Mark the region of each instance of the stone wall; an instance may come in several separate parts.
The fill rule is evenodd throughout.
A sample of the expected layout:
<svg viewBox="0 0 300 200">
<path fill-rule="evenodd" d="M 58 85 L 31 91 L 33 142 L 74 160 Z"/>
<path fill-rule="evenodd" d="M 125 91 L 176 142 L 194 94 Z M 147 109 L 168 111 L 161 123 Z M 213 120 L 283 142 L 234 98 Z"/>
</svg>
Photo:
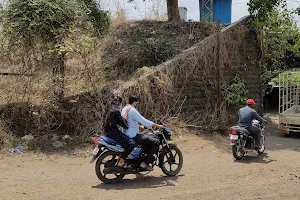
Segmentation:
<svg viewBox="0 0 300 200">
<path fill-rule="evenodd" d="M 256 32 L 248 29 L 246 24 L 249 17 L 245 17 L 236 23 L 224 28 L 220 32 L 210 36 L 199 43 L 188 49 L 179 55 L 158 67 L 163 70 L 172 77 L 172 82 L 176 93 L 181 103 L 181 112 L 187 121 L 206 126 L 211 125 L 210 121 L 215 120 L 216 116 L 223 115 L 223 123 L 226 123 L 229 108 L 226 104 L 224 91 L 223 89 L 225 85 L 230 85 L 233 78 L 238 74 L 244 81 L 248 91 L 247 98 L 253 98 L 257 103 L 259 109 L 262 102 L 262 84 L 261 69 L 259 63 L 261 53 Z M 218 82 L 217 69 L 218 65 L 220 73 Z M 217 62 L 217 55 L 220 55 L 219 64 Z M 220 89 L 219 94 L 217 89 L 219 85 Z M 222 114 L 217 114 L 219 110 Z"/>
</svg>

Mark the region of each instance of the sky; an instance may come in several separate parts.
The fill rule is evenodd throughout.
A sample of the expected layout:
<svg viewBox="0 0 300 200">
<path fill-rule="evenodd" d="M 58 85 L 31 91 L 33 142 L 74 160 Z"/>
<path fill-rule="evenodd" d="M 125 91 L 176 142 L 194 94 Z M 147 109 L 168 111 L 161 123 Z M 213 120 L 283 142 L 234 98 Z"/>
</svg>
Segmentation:
<svg viewBox="0 0 300 200">
<path fill-rule="evenodd" d="M 144 19 L 152 13 L 154 12 L 149 11 L 154 8 L 160 12 L 158 13 L 166 13 L 166 0 L 145 0 L 145 3 L 141 0 L 137 0 L 133 3 L 128 3 L 127 4 L 128 0 L 98 0 L 104 9 L 109 10 L 113 13 L 119 8 L 124 8 L 126 12 L 127 19 L 134 20 Z M 187 7 L 187 15 L 188 19 L 192 19 L 194 21 L 200 21 L 199 8 L 199 0 L 179 0 L 179 6 Z M 249 0 L 232 0 L 232 23 L 236 21 L 246 15 L 248 15 L 248 8 L 247 4 Z M 300 0 L 287 0 L 287 5 L 289 9 L 295 8 L 300 5 Z M 300 19 L 298 16 L 294 16 L 298 23 L 299 28 L 300 26 Z"/>
<path fill-rule="evenodd" d="M 153 10 L 161 14 L 166 16 L 166 0 L 135 0 L 134 3 L 128 3 L 128 0 L 95 0 L 99 2 L 103 9 L 107 10 L 114 13 L 120 8 L 124 8 L 126 12 L 127 19 L 132 20 L 139 20 L 147 18 L 151 15 L 153 16 Z M 188 19 L 192 19 L 194 21 L 200 21 L 199 8 L 199 0 L 179 0 L 179 6 L 187 7 L 187 15 Z M 232 23 L 236 21 L 244 16 L 248 14 L 248 8 L 247 4 L 249 0 L 232 0 Z M 287 5 L 289 9 L 295 8 L 300 5 L 300 0 L 287 0 Z M 299 16 L 295 16 L 296 21 L 298 22 L 298 26 L 300 27 L 300 20 Z M 1 3 L 6 0 L 0 0 Z M 213 0 L 216 1 L 218 0 Z"/>
</svg>

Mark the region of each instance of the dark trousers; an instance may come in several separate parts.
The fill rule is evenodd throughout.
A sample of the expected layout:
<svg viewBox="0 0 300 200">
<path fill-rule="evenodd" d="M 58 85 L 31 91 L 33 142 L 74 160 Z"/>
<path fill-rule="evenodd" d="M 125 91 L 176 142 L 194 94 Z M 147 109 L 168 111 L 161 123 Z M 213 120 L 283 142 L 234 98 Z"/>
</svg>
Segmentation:
<svg viewBox="0 0 300 200">
<path fill-rule="evenodd" d="M 133 139 L 129 138 L 128 136 L 124 134 L 118 129 L 108 129 L 110 130 L 106 130 L 106 135 L 116 141 L 120 143 L 121 145 L 125 150 L 122 154 L 121 158 L 125 160 L 127 157 L 131 152 L 134 148 L 135 147 L 135 143 Z"/>
<path fill-rule="evenodd" d="M 147 149 L 148 149 L 147 154 L 147 156 L 144 162 L 147 164 L 155 162 L 154 161 L 154 157 L 153 155 L 157 153 L 159 149 L 160 142 L 158 138 L 157 138 L 153 135 L 142 134 L 138 134 L 133 138 L 136 143 L 136 144 L 141 145 Z"/>
<path fill-rule="evenodd" d="M 256 140 L 255 141 L 256 146 L 260 146 L 261 144 L 260 145 L 261 140 L 261 136 L 260 129 L 254 126 L 251 126 L 249 130 L 250 134 L 254 136 L 255 136 Z"/>
</svg>

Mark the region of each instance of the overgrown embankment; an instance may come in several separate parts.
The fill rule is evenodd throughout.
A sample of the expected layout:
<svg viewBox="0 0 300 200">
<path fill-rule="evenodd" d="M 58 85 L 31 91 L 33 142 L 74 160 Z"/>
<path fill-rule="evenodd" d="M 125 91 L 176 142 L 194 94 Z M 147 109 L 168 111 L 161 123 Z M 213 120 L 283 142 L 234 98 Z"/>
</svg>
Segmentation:
<svg viewBox="0 0 300 200">
<path fill-rule="evenodd" d="M 111 34 L 109 38 L 104 43 L 103 53 L 102 58 L 104 66 L 107 72 L 109 72 L 108 76 L 112 79 L 119 79 L 135 73 L 138 68 L 142 68 L 144 66 L 155 66 L 173 57 L 184 50 L 201 41 L 216 31 L 216 25 L 214 24 L 197 22 L 179 22 L 149 21 L 133 21 L 117 27 Z"/>
<path fill-rule="evenodd" d="M 152 68 L 142 67 L 145 65 L 149 66 L 156 65 L 165 61 L 214 33 L 216 25 L 204 23 L 176 23 L 149 21 L 131 22 L 120 26 L 112 33 L 103 40 L 99 41 L 94 45 L 93 50 L 78 52 L 67 56 L 64 78 L 65 90 L 65 100 L 59 104 L 53 104 L 51 100 L 53 84 L 51 68 L 39 66 L 41 58 L 39 54 L 32 59 L 30 54 L 23 54 L 24 61 L 7 59 L 1 68 L 8 72 L 24 72 L 25 67 L 29 67 L 30 63 L 37 64 L 30 70 L 31 76 L 7 76 L 1 79 L 0 86 L 3 93 L 1 97 L 1 124 L 3 128 L 0 139 L 2 145 L 12 139 L 17 143 L 20 137 L 29 134 L 35 136 L 36 140 L 45 141 L 61 140 L 66 134 L 75 139 L 71 142 L 85 142 L 91 135 L 102 134 L 102 124 L 108 111 L 110 102 L 114 92 L 120 93 L 126 100 L 129 95 L 136 94 L 141 98 L 141 105 L 139 109 L 142 113 L 154 120 L 160 118 L 167 119 L 171 117 L 178 117 L 180 105 L 173 87 L 173 83 L 170 76 L 158 68 Z M 123 76 L 117 76 L 124 73 L 128 76 L 126 81 Z M 41 141 L 37 146 L 43 145 Z M 50 146 L 46 142 L 45 147 Z"/>
</svg>

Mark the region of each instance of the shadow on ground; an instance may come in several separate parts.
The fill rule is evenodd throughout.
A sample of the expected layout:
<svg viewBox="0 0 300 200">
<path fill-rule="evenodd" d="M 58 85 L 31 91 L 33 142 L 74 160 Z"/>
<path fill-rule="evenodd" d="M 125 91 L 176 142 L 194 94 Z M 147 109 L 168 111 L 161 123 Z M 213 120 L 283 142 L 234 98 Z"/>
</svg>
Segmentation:
<svg viewBox="0 0 300 200">
<path fill-rule="evenodd" d="M 113 184 L 106 184 L 102 183 L 91 187 L 95 189 L 115 190 L 135 189 L 142 188 L 149 188 L 168 187 L 172 187 L 176 186 L 174 182 L 177 182 L 177 179 L 185 175 L 180 175 L 173 177 L 159 176 L 161 177 L 148 176 L 136 175 L 137 177 L 133 179 L 125 179 L 120 182 L 121 183 Z"/>
<path fill-rule="evenodd" d="M 257 155 L 256 152 L 249 152 L 251 153 L 247 153 L 249 154 L 247 155 L 241 160 L 236 160 L 233 162 L 247 164 L 255 163 L 268 164 L 272 162 L 276 161 L 278 160 L 271 159 L 269 158 L 268 153 L 264 153 L 260 155 Z"/>
</svg>

